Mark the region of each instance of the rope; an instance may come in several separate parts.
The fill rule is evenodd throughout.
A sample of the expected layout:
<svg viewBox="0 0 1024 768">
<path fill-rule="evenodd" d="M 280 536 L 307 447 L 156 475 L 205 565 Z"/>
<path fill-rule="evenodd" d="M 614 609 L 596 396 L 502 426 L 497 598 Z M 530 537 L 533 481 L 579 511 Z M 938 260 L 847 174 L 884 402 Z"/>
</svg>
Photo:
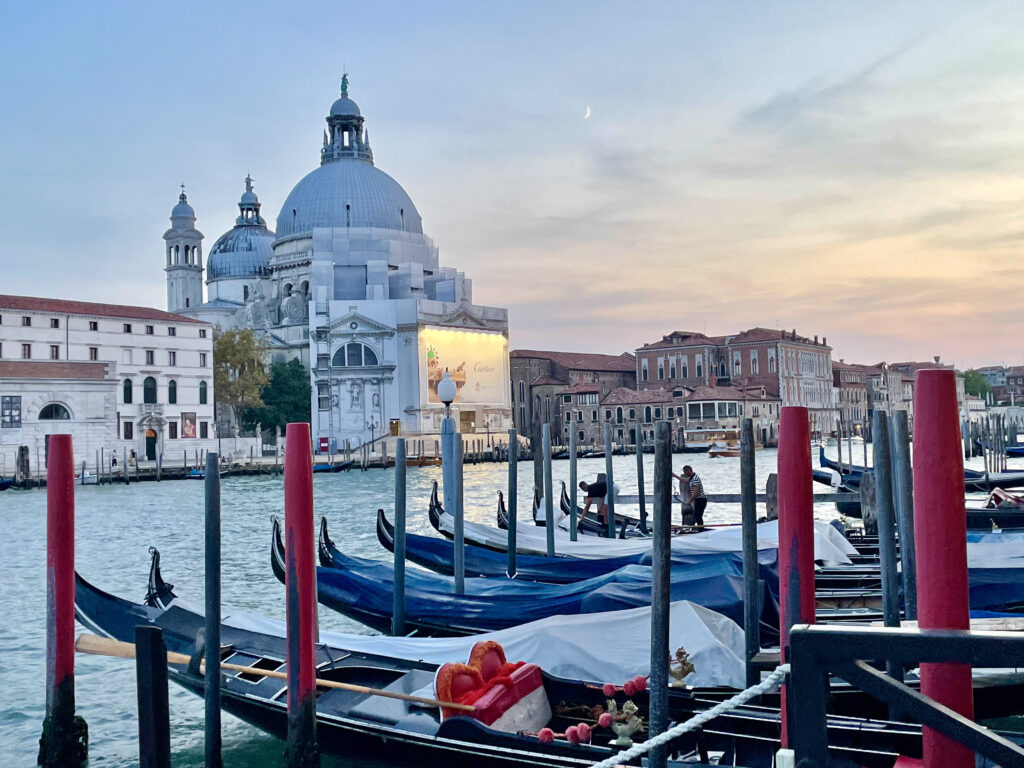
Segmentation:
<svg viewBox="0 0 1024 768">
<path fill-rule="evenodd" d="M 753 698 L 775 689 L 790 672 L 790 664 L 785 664 L 778 667 L 758 684 L 738 693 L 732 697 L 648 740 L 633 746 L 605 760 L 595 764 L 590 768 L 614 768 L 635 758 L 688 732 L 696 730 L 725 712 L 741 705 Z"/>
</svg>

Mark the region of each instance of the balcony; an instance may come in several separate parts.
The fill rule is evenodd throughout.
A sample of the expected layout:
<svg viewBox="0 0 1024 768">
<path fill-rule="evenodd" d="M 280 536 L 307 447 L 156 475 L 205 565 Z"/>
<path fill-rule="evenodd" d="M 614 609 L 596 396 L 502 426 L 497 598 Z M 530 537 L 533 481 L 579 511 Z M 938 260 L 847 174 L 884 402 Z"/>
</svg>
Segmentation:
<svg viewBox="0 0 1024 768">
<path fill-rule="evenodd" d="M 140 410 L 141 414 L 146 415 L 162 416 L 164 411 L 164 404 L 140 404 Z"/>
</svg>

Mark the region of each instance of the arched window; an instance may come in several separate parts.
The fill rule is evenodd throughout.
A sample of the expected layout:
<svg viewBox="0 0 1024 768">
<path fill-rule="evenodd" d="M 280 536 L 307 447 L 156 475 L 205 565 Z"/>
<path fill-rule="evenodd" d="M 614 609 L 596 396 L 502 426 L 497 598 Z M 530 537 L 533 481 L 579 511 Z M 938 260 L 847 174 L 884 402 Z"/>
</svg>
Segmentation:
<svg viewBox="0 0 1024 768">
<path fill-rule="evenodd" d="M 338 367 L 362 367 L 379 365 L 377 354 L 372 348 L 359 342 L 351 342 L 337 350 L 331 364 Z"/>
<path fill-rule="evenodd" d="M 146 377 L 143 387 L 144 391 L 143 393 L 144 397 L 143 402 L 146 404 L 153 404 L 157 403 L 157 385 L 154 377 Z"/>
<path fill-rule="evenodd" d="M 302 294 L 307 295 L 308 295 L 309 291 L 309 285 L 308 281 L 303 281 L 301 284 L 301 290 Z"/>
<path fill-rule="evenodd" d="M 123 402 L 126 404 L 130 404 L 133 402 L 132 389 L 132 381 L 129 379 L 125 379 L 123 383 Z"/>
<path fill-rule="evenodd" d="M 617 407 L 616 412 L 616 420 L 619 424 L 623 423 L 623 411 L 622 407 Z"/>
<path fill-rule="evenodd" d="M 56 403 L 52 403 L 43 407 L 38 416 L 39 420 L 68 420 L 71 418 L 68 409 L 63 405 Z"/>
<path fill-rule="evenodd" d="M 207 381 L 200 381 L 199 386 L 199 404 L 207 404 Z"/>
<path fill-rule="evenodd" d="M 519 399 L 521 403 L 525 399 L 525 394 L 524 381 L 520 379 L 519 384 Z"/>
<path fill-rule="evenodd" d="M 177 386 L 175 380 L 170 380 L 168 383 L 168 404 L 177 404 Z"/>
<path fill-rule="evenodd" d="M 646 423 L 650 423 L 652 420 L 652 410 L 650 406 L 646 406 L 644 410 L 644 419 Z"/>
</svg>

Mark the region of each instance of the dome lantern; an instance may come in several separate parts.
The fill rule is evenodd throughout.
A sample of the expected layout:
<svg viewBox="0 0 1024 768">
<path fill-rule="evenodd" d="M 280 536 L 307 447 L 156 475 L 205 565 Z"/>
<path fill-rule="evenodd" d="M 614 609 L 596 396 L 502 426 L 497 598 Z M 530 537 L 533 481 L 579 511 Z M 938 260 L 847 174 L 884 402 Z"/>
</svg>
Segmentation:
<svg viewBox="0 0 1024 768">
<path fill-rule="evenodd" d="M 357 104 L 348 97 L 348 76 L 346 72 L 342 78 L 340 98 L 334 102 L 326 119 L 328 128 L 324 135 L 324 142 L 321 151 L 321 165 L 342 159 L 350 158 L 373 162 L 373 157 L 363 125 L 364 120 Z"/>
</svg>

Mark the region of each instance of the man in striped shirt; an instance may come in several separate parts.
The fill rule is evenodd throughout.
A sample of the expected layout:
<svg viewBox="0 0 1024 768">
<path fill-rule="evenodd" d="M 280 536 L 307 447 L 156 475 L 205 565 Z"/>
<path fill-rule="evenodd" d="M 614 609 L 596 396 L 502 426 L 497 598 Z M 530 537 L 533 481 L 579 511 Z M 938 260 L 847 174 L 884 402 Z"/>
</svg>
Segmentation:
<svg viewBox="0 0 1024 768">
<path fill-rule="evenodd" d="M 685 505 L 692 505 L 695 525 L 699 528 L 704 528 L 703 514 L 707 505 L 707 497 L 701 480 L 690 465 L 685 465 L 682 476 L 672 474 L 680 482 L 680 497 Z"/>
</svg>

